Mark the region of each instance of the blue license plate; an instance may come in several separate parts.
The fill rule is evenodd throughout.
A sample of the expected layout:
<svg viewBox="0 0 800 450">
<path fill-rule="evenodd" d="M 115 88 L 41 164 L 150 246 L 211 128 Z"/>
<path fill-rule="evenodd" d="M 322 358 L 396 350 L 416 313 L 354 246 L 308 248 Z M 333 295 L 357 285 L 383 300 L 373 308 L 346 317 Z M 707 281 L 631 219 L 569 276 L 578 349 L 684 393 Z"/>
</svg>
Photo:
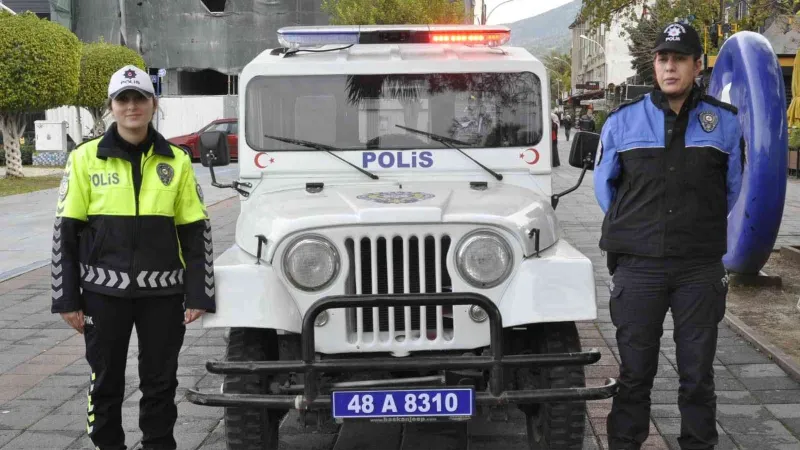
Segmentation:
<svg viewBox="0 0 800 450">
<path fill-rule="evenodd" d="M 332 414 L 335 419 L 345 419 L 364 418 L 368 419 L 391 418 L 436 418 L 465 419 L 473 416 L 474 404 L 474 390 L 469 388 L 454 388 L 449 389 L 390 390 L 362 391 L 336 391 L 332 393 Z"/>
</svg>

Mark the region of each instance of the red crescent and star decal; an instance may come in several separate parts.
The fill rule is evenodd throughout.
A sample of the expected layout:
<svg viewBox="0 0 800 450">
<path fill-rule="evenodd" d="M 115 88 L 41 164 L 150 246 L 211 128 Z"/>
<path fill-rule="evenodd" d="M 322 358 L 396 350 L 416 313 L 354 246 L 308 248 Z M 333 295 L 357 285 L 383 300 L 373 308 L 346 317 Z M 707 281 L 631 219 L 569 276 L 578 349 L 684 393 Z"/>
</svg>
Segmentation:
<svg viewBox="0 0 800 450">
<path fill-rule="evenodd" d="M 254 163 L 258 168 L 262 169 L 266 168 L 274 163 L 275 159 L 271 157 L 266 153 L 258 152 L 254 158 Z"/>
<path fill-rule="evenodd" d="M 539 160 L 540 156 L 538 151 L 534 148 L 529 148 L 519 154 L 519 158 L 523 160 L 526 164 L 531 165 L 535 165 Z"/>
</svg>

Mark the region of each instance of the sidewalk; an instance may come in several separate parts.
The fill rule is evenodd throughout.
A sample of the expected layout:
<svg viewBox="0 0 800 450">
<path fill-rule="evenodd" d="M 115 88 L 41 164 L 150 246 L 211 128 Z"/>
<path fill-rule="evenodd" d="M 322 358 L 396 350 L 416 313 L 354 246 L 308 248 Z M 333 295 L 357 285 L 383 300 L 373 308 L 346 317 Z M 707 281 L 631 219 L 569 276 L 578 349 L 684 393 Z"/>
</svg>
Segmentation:
<svg viewBox="0 0 800 450">
<path fill-rule="evenodd" d="M 71 330 L 58 316 L 49 313 L 49 267 L 45 267 L 0 283 L 0 367 L 0 450 L 93 448 L 86 437 L 86 396 L 90 372 L 84 357 L 83 337 Z M 718 403 L 717 427 L 721 435 L 719 449 L 800 449 L 800 383 L 788 377 L 777 365 L 721 324 L 715 368 Z M 290 414 L 281 429 L 281 441 L 288 450 L 383 450 L 389 448 L 403 450 L 522 450 L 528 448 L 521 416 L 515 411 L 507 422 L 487 422 L 479 417 L 465 424 L 446 424 L 366 426 L 350 423 L 340 428 L 332 426 L 301 432 L 294 414 Z M 614 330 L 608 311 L 609 297 L 605 262 L 597 247 L 602 216 L 595 202 L 590 171 L 579 189 L 563 198 L 557 209 L 564 237 L 592 259 L 597 279 L 598 321 L 579 323 L 583 348 L 598 348 L 603 356 L 599 363 L 586 367 L 587 385 L 599 385 L 607 377 L 618 377 L 618 358 Z M 205 361 L 224 358 L 225 346 L 221 330 L 204 330 L 197 321 L 189 326 L 179 362 L 178 415 L 176 434 L 180 449 L 225 450 L 222 409 L 192 405 L 183 398 L 187 389 L 195 387 L 205 390 L 218 390 L 222 377 L 206 372 Z M 651 434 L 645 449 L 678 449 L 677 437 L 681 428 L 677 403 L 678 378 L 671 318 L 666 318 L 659 365 L 652 395 Z M 141 439 L 138 424 L 137 340 L 134 333 L 129 352 L 122 418 L 129 449 Z M 210 207 L 216 256 L 232 244 L 239 207 L 236 198 Z M 584 449 L 606 449 L 605 421 L 611 401 L 589 402 Z M 554 190 L 558 192 L 574 185 L 580 171 L 566 165 L 570 142 L 560 141 L 562 166 L 554 171 Z M 789 227 L 787 233 L 797 233 L 797 228 Z"/>
<path fill-rule="evenodd" d="M 5 236 L 0 243 L 0 281 L 32 269 L 48 264 L 51 258 L 52 230 L 56 206 L 58 188 L 5 197 L 0 197 L 0 228 Z M 199 164 L 193 164 L 196 175 L 204 193 L 206 206 L 210 206 L 222 200 L 233 197 L 236 193 L 231 189 L 223 189 L 212 187 L 208 169 Z M 238 164 L 233 164 L 227 167 L 216 168 L 215 173 L 218 181 L 223 183 L 238 176 Z"/>
</svg>

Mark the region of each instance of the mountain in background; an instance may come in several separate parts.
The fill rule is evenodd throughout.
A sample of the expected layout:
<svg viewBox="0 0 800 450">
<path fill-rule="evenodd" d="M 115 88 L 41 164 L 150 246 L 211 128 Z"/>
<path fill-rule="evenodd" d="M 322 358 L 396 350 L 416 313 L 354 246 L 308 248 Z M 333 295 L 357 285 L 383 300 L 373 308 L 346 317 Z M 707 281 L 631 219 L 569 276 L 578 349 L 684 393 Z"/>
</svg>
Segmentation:
<svg viewBox="0 0 800 450">
<path fill-rule="evenodd" d="M 535 56 L 539 58 L 549 54 L 553 50 L 563 53 L 568 53 L 571 46 L 571 31 L 568 27 L 575 19 L 581 7 L 581 0 L 576 0 L 541 14 L 515 22 L 507 24 L 511 30 L 511 38 L 508 45 L 527 48 Z"/>
</svg>

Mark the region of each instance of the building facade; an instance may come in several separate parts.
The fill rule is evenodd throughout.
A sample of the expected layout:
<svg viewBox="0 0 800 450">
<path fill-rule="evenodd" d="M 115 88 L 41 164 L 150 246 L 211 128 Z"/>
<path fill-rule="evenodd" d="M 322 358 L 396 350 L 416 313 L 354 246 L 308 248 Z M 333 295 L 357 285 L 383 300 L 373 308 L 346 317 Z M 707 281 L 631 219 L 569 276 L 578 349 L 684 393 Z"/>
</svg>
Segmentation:
<svg viewBox="0 0 800 450">
<path fill-rule="evenodd" d="M 592 28 L 588 26 L 589 20 L 579 13 L 575 20 L 570 26 L 572 34 L 572 45 L 571 49 L 572 63 L 572 77 L 571 81 L 573 97 L 578 98 L 585 97 L 586 100 L 602 99 L 606 90 L 624 83 L 631 77 L 635 75 L 635 71 L 631 65 L 633 58 L 629 50 L 627 40 L 623 33 L 623 27 L 628 23 L 627 14 L 619 14 L 619 18 L 614 19 L 610 26 L 603 25 L 598 28 Z"/>
</svg>

